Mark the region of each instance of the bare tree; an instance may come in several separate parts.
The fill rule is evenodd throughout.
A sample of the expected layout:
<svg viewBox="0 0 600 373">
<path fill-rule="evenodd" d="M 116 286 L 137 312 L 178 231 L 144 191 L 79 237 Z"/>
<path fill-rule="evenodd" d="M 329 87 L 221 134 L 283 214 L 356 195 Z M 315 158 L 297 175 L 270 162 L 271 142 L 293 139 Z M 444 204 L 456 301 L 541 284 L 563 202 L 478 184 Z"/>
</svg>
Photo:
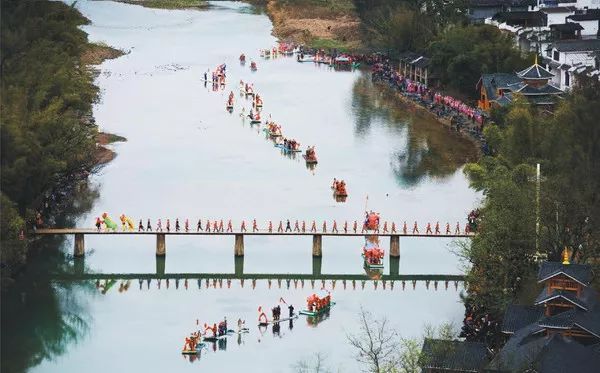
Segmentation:
<svg viewBox="0 0 600 373">
<path fill-rule="evenodd" d="M 327 368 L 325 364 L 326 357 L 322 352 L 318 352 L 314 354 L 312 361 L 306 359 L 298 361 L 294 366 L 295 372 L 298 373 L 330 373 L 331 371 Z"/>
<path fill-rule="evenodd" d="M 348 334 L 347 338 L 350 344 L 358 350 L 356 360 L 367 367 L 369 372 L 378 373 L 397 371 L 398 338 L 398 334 L 394 328 L 390 327 L 387 318 L 383 317 L 378 319 L 374 319 L 371 313 L 361 308 L 359 316 L 360 329 L 358 334 Z"/>
</svg>

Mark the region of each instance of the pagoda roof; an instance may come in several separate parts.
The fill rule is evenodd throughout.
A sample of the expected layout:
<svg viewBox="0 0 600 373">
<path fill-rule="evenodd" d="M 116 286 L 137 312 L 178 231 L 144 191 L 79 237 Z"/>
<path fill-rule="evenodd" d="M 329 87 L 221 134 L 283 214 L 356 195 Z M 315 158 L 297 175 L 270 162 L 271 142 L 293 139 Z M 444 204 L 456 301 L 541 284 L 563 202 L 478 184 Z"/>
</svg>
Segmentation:
<svg viewBox="0 0 600 373">
<path fill-rule="evenodd" d="M 496 93 L 498 89 L 509 89 L 513 90 L 515 85 L 521 83 L 521 79 L 517 75 L 513 73 L 492 73 L 490 74 L 482 74 L 477 84 L 477 90 L 482 84 L 485 89 L 488 97 L 491 100 L 495 99 L 498 95 Z"/>
<path fill-rule="evenodd" d="M 563 264 L 559 262 L 544 262 L 540 267 L 538 274 L 538 283 L 544 282 L 556 276 L 563 275 L 587 287 L 589 285 L 592 278 L 592 271 L 591 266 L 583 264 Z"/>
<path fill-rule="evenodd" d="M 529 306 L 531 305 L 515 305 L 513 304 L 508 307 L 505 313 L 501 329 L 503 333 L 511 334 L 532 323 L 536 322 L 542 318 L 544 314 L 544 310 L 543 306 L 537 305 Z"/>
<path fill-rule="evenodd" d="M 549 295 L 546 290 L 547 289 L 543 289 L 536 299 L 534 305 L 540 305 L 552 300 L 560 298 L 571 303 L 576 306 L 584 310 L 589 310 L 589 305 L 585 301 L 577 297 L 575 293 L 569 291 L 559 290 L 553 290 Z"/>
<path fill-rule="evenodd" d="M 547 70 L 535 62 L 533 65 L 517 73 L 520 78 L 530 80 L 547 80 L 555 76 Z"/>
<path fill-rule="evenodd" d="M 422 368 L 427 369 L 436 369 L 451 370 L 463 372 L 480 372 L 487 362 L 487 348 L 485 343 L 450 340 L 430 339 L 426 338 L 423 344 L 422 351 L 419 363 Z"/>
<path fill-rule="evenodd" d="M 538 325 L 543 328 L 556 329 L 572 329 L 577 327 L 593 335 L 598 338 L 600 338 L 600 313 L 597 309 L 595 312 L 587 312 L 576 309 L 572 309 L 552 316 L 545 316 L 539 320 Z"/>
<path fill-rule="evenodd" d="M 523 84 L 515 91 L 525 96 L 542 95 L 554 95 L 558 94 L 559 95 L 564 93 L 563 91 L 556 87 L 550 84 L 545 85 L 540 87 L 536 87 L 527 84 Z"/>
<path fill-rule="evenodd" d="M 571 338 L 556 333 L 549 336 L 539 332 L 539 327 L 533 324 L 515 333 L 486 368 L 486 371 L 528 371 L 550 373 L 558 373 L 569 372 L 588 373 L 597 372 L 600 365 L 600 353 L 596 346 L 585 346 Z"/>
</svg>

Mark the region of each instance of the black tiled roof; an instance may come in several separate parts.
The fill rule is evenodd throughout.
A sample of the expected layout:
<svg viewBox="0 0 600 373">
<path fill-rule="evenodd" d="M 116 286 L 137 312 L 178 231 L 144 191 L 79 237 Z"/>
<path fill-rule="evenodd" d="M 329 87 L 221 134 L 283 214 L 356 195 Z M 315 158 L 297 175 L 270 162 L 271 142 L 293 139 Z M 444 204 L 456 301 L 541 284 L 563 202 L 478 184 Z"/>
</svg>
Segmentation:
<svg viewBox="0 0 600 373">
<path fill-rule="evenodd" d="M 540 10 L 544 13 L 564 13 L 575 12 L 576 8 L 571 6 L 564 7 L 560 6 L 556 6 L 558 7 L 545 7 Z"/>
<path fill-rule="evenodd" d="M 477 88 L 479 88 L 479 84 L 483 84 L 484 87 L 489 100 L 493 100 L 497 98 L 496 93 L 498 89 L 514 89 L 512 86 L 521 82 L 521 80 L 516 74 L 512 73 L 495 73 L 491 74 L 483 74 L 480 79 L 478 83 Z"/>
<path fill-rule="evenodd" d="M 600 39 L 579 39 L 575 40 L 563 40 L 554 42 L 552 46 L 554 48 L 561 52 L 587 52 L 596 51 L 600 50 Z"/>
<path fill-rule="evenodd" d="M 567 19 L 571 19 L 575 21 L 583 21 L 596 20 L 600 20 L 600 10 L 598 9 L 589 9 L 584 13 L 576 14 L 568 16 Z"/>
<path fill-rule="evenodd" d="M 518 76 L 523 79 L 536 80 L 546 80 L 552 78 L 554 75 L 547 70 L 538 64 L 536 63 L 531 66 L 517 73 Z"/>
<path fill-rule="evenodd" d="M 538 283 L 545 281 L 562 273 L 585 286 L 588 286 L 592 278 L 592 271 L 590 265 L 578 264 L 569 264 L 565 265 L 559 262 L 543 262 L 538 273 Z"/>
<path fill-rule="evenodd" d="M 455 341 L 432 339 L 425 339 L 422 349 L 422 353 L 419 364 L 422 368 L 451 370 L 463 372 L 477 372 L 481 370 L 487 362 L 487 349 L 484 343 Z"/>
<path fill-rule="evenodd" d="M 540 330 L 537 325 L 533 324 L 514 334 L 488 366 L 486 370 L 493 371 L 507 371 L 516 372 L 529 371 L 549 373 L 577 372 L 582 373 L 597 373 L 600 365 L 600 353 L 592 346 L 585 346 L 571 339 L 560 334 L 554 334 L 547 336 L 543 333 L 536 333 Z"/>
<path fill-rule="evenodd" d="M 511 334 L 526 326 L 538 321 L 543 316 L 544 312 L 543 306 L 509 305 L 504 316 L 502 326 L 502 332 L 505 333 Z"/>
<path fill-rule="evenodd" d="M 567 22 L 569 23 L 559 24 L 554 24 L 549 26 L 550 28 L 560 32 L 574 32 L 579 31 L 584 29 L 579 23 L 573 22 Z"/>
<path fill-rule="evenodd" d="M 532 27 L 537 26 L 545 26 L 545 16 L 542 12 L 538 11 L 534 12 L 524 11 L 513 11 L 509 12 L 500 12 L 493 16 L 492 19 L 500 22 L 504 22 L 510 25 L 525 23 Z"/>
</svg>

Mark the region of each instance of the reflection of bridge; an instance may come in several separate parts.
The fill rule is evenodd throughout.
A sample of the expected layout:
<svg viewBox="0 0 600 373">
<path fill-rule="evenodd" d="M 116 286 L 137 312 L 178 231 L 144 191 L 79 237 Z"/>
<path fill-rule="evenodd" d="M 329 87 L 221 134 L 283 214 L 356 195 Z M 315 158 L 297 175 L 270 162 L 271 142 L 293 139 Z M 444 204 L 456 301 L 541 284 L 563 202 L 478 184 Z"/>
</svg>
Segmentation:
<svg viewBox="0 0 600 373">
<path fill-rule="evenodd" d="M 180 281 L 184 281 L 186 289 L 189 285 L 189 280 L 196 280 L 200 288 L 203 279 L 206 287 L 223 287 L 223 280 L 228 288 L 233 280 L 239 280 L 242 288 L 245 280 L 250 281 L 253 288 L 258 280 L 267 281 L 270 287 L 275 283 L 280 289 L 283 282 L 284 286 L 304 287 L 306 281 L 314 288 L 315 282 L 321 282 L 321 286 L 325 286 L 328 281 L 331 288 L 335 288 L 337 282 L 341 283 L 344 288 L 349 284 L 355 289 L 357 284 L 363 288 L 367 282 L 372 282 L 376 290 L 380 283 L 384 290 L 388 283 L 393 290 L 394 282 L 399 282 L 403 289 L 409 283 L 414 290 L 418 282 L 423 282 L 428 290 L 431 284 L 437 290 L 439 283 L 443 283 L 446 290 L 451 283 L 457 289 L 458 283 L 464 281 L 464 275 L 432 274 L 398 274 L 399 258 L 390 257 L 390 274 L 386 274 L 376 271 L 369 271 L 365 274 L 321 274 L 322 257 L 313 257 L 312 273 L 244 273 L 243 267 L 244 257 L 235 257 L 235 273 L 165 273 L 165 257 L 157 257 L 156 273 L 84 273 L 83 258 L 75 258 L 75 272 L 56 274 L 51 277 L 56 281 L 101 280 L 114 281 L 137 280 L 141 282 L 146 281 L 149 285 L 152 280 L 156 280 L 160 288 L 160 280 L 166 280 L 168 286 L 168 281 L 173 280 L 178 288 Z"/>
<path fill-rule="evenodd" d="M 75 228 L 72 229 L 62 228 L 57 229 L 37 229 L 36 235 L 75 235 L 74 250 L 74 256 L 79 257 L 84 255 L 85 246 L 84 235 L 91 235 L 103 236 L 110 235 L 125 235 L 146 236 L 151 235 L 156 236 L 156 256 L 165 256 L 166 252 L 166 236 L 235 236 L 234 253 L 236 257 L 244 256 L 244 236 L 312 236 L 313 240 L 312 253 L 314 257 L 318 257 L 322 256 L 322 237 L 364 237 L 365 235 L 381 237 L 385 236 L 390 238 L 390 257 L 400 257 L 400 237 L 441 238 L 451 238 L 472 237 L 473 235 L 468 233 L 450 234 L 422 234 L 378 232 L 355 233 L 335 232 L 272 232 L 267 231 L 245 232 L 237 231 L 233 232 L 209 232 L 203 231 L 197 232 L 193 231 L 187 232 L 172 232 L 124 231 L 120 232 L 116 231 L 100 231 L 92 229 L 85 229 Z"/>
</svg>

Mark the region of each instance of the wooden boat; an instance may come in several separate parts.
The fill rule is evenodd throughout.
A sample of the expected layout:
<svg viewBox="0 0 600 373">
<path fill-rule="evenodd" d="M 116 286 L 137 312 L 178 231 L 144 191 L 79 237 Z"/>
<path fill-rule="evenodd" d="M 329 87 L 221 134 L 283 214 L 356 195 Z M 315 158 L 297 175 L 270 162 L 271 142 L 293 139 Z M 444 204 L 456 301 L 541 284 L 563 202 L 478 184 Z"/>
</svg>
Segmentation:
<svg viewBox="0 0 600 373">
<path fill-rule="evenodd" d="M 220 336 L 202 337 L 202 341 L 209 342 L 213 342 L 224 339 L 228 337 L 228 334 L 225 334 Z"/>
<path fill-rule="evenodd" d="M 257 119 L 259 120 L 255 119 L 251 119 L 250 122 L 250 124 L 260 124 L 261 122 L 261 120 Z"/>
<path fill-rule="evenodd" d="M 199 351 L 197 350 L 182 350 L 182 352 L 181 353 L 185 355 L 195 355 L 199 353 Z"/>
<path fill-rule="evenodd" d="M 312 316 L 317 316 L 325 312 L 329 311 L 332 306 L 336 304 L 334 301 L 331 301 L 328 306 L 324 307 L 317 311 L 302 310 L 299 312 L 301 315 Z"/>
<path fill-rule="evenodd" d="M 277 320 L 273 320 L 266 322 L 257 324 L 260 327 L 268 326 L 269 325 L 283 322 L 297 319 L 300 316 L 296 315 L 294 315 L 291 317 L 284 318 Z"/>
<path fill-rule="evenodd" d="M 304 158 L 307 164 L 316 164 L 319 162 L 315 159 L 311 159 L 307 158 L 306 154 L 303 154 L 303 158 Z"/>
</svg>

